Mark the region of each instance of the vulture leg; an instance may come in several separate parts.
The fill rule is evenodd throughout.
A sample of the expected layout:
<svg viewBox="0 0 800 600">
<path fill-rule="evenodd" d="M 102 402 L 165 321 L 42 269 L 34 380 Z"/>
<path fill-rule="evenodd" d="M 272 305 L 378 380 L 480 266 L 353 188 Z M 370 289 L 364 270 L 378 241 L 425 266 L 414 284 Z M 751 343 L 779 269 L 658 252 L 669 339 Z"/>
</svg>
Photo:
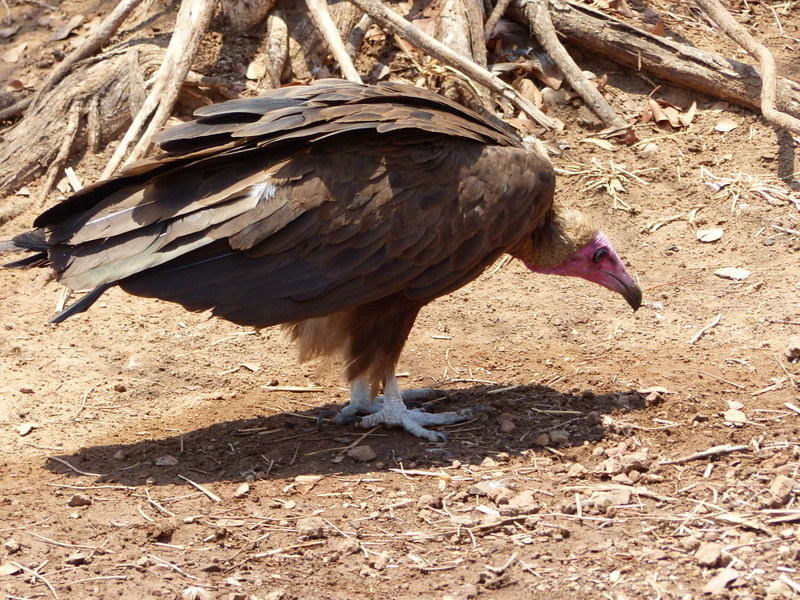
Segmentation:
<svg viewBox="0 0 800 600">
<path fill-rule="evenodd" d="M 340 425 L 358 421 L 360 416 L 369 415 L 379 412 L 384 406 L 384 396 L 371 397 L 369 382 L 366 378 L 359 378 L 350 383 L 350 402 L 336 413 L 336 423 Z M 440 390 L 425 388 L 418 388 L 400 391 L 400 396 L 403 403 L 408 409 L 423 409 L 423 401 L 430 401 L 440 398 L 449 398 L 449 393 Z"/>
<path fill-rule="evenodd" d="M 410 410 L 405 405 L 395 375 L 385 377 L 383 402 L 369 407 L 372 413 L 362 418 L 359 423 L 361 427 L 367 428 L 382 424 L 404 428 L 409 433 L 433 442 L 443 442 L 447 440 L 445 433 L 426 430 L 425 426 L 451 424 L 472 418 L 476 415 L 472 409 L 463 409 L 457 412 L 435 413 L 427 413 L 417 409 Z M 423 390 L 412 390 L 417 393 Z M 349 406 L 342 410 L 348 410 Z"/>
</svg>

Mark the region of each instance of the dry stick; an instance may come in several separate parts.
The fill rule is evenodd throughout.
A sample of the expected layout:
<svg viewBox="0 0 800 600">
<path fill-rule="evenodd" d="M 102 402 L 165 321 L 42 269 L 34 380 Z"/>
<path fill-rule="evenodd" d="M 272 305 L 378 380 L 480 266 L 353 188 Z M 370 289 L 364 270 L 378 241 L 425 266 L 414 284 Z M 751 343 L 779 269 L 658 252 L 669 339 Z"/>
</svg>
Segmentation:
<svg viewBox="0 0 800 600">
<path fill-rule="evenodd" d="M 346 79 L 358 83 L 363 83 L 354 65 L 336 26 L 327 8 L 327 0 L 306 0 L 306 4 L 310 14 L 313 23 L 321 35 L 326 41 L 334 57 L 339 64 L 343 75 Z"/>
<path fill-rule="evenodd" d="M 346 43 L 346 49 L 350 57 L 353 58 L 357 55 L 363 43 L 366 34 L 372 24 L 372 19 L 368 14 L 364 14 L 357 24 L 353 28 Z"/>
<path fill-rule="evenodd" d="M 103 179 L 110 177 L 121 163 L 132 141 L 137 137 L 152 114 L 149 124 L 136 145 L 131 151 L 128 162 L 134 161 L 148 150 L 153 137 L 166 121 L 173 107 L 184 79 L 188 73 L 214 12 L 217 0 L 196 0 L 192 2 L 183 2 L 180 7 L 172 37 L 163 59 L 162 64 L 155 76 L 155 82 L 149 94 L 101 175 Z"/>
<path fill-rule="evenodd" d="M 17 562 L 9 561 L 11 565 L 22 570 L 32 576 L 34 583 L 36 578 L 40 579 L 47 587 L 55 600 L 59 600 L 59 597 L 54 588 L 47 579 L 37 572 Z"/>
<path fill-rule="evenodd" d="M 547 116 L 525 99 L 512 87 L 485 69 L 457 53 L 420 30 L 397 13 L 388 8 L 378 0 L 349 0 L 369 15 L 379 25 L 417 47 L 444 64 L 458 70 L 466 77 L 502 95 L 530 116 L 533 120 L 549 130 L 562 128 L 563 124 Z"/>
<path fill-rule="evenodd" d="M 629 123 L 617 114 L 596 87 L 588 81 L 586 77 L 558 39 L 550 14 L 548 0 L 517 0 L 537 39 L 562 72 L 571 86 L 581 97 L 587 105 L 606 125 L 625 130 L 629 128 Z"/>
<path fill-rule="evenodd" d="M 771 123 L 800 136 L 800 120 L 780 111 L 775 108 L 777 93 L 776 68 L 775 60 L 771 53 L 766 47 L 751 36 L 717 0 L 696 0 L 697 4 L 706 12 L 727 35 L 760 62 L 762 83 L 761 96 L 761 110 L 764 117 Z"/>
<path fill-rule="evenodd" d="M 487 41 L 492 38 L 495 29 L 500 19 L 503 15 L 511 2 L 511 0 L 498 0 L 498 1 L 484 25 L 484 36 Z"/>
<path fill-rule="evenodd" d="M 680 464 L 696 460 L 737 452 L 749 450 L 749 447 L 745 445 L 722 445 L 718 446 L 715 446 L 703 451 L 698 452 L 687 456 L 676 459 L 661 461 L 657 464 L 661 465 L 665 465 Z"/>
<path fill-rule="evenodd" d="M 640 71 L 645 71 L 671 83 L 749 108 L 760 109 L 761 78 L 756 70 L 748 64 L 646 32 L 578 2 L 566 0 L 550 13 L 556 29 L 570 44 Z M 778 101 L 783 111 L 800 118 L 800 83 L 778 77 Z M 527 21 L 513 5 L 509 15 L 525 25 Z"/>
</svg>

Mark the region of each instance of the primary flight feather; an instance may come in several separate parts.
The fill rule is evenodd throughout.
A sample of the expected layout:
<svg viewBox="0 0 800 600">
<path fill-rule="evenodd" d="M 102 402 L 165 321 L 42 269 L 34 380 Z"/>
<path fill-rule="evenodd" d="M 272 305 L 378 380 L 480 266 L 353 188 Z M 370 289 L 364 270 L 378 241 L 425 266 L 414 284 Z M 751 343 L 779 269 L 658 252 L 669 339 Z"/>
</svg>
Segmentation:
<svg viewBox="0 0 800 600">
<path fill-rule="evenodd" d="M 443 436 L 425 427 L 468 418 L 470 411 L 434 414 L 406 408 L 395 377 L 395 365 L 421 306 L 470 282 L 504 252 L 520 259 L 533 272 L 583 277 L 621 294 L 635 310 L 641 304 L 641 292 L 607 239 L 581 215 L 553 205 L 555 177 L 549 162 L 528 149 L 500 122 L 476 114 L 433 93 L 407 84 L 387 83 L 371 86 L 327 79 L 312 85 L 281 88 L 258 98 L 235 100 L 199 109 L 194 120 L 165 131 L 157 140 L 165 154 L 129 167 L 112 179 L 96 183 L 41 214 L 34 223 L 37 230 L 19 235 L 2 249 L 34 252 L 9 266 L 49 265 L 63 285 L 94 290 L 53 319 L 58 322 L 89 307 L 110 286 L 116 285 L 133 294 L 174 301 L 193 311 L 206 310 L 238 324 L 261 327 L 284 323 L 300 346 L 301 360 L 339 354 L 344 360 L 352 401 L 340 412 L 340 419 L 368 413 L 360 422 L 367 427 L 386 422 L 433 441 Z"/>
</svg>

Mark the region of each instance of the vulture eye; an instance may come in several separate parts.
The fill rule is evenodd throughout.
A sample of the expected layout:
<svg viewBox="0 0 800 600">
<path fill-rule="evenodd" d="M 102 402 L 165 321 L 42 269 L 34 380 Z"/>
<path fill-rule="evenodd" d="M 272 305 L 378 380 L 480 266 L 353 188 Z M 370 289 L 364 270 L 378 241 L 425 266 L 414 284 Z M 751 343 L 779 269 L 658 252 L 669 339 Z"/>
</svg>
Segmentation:
<svg viewBox="0 0 800 600">
<path fill-rule="evenodd" d="M 604 247 L 599 247 L 596 251 L 593 256 L 593 263 L 599 263 L 606 259 L 609 254 L 608 250 Z"/>
</svg>

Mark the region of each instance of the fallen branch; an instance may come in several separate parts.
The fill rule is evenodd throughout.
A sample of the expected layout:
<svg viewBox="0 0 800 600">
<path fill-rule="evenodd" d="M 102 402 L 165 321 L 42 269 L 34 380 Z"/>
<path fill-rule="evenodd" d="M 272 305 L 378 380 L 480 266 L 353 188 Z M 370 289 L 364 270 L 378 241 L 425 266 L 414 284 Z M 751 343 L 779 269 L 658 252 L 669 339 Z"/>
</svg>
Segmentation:
<svg viewBox="0 0 800 600">
<path fill-rule="evenodd" d="M 313 22 L 320 34 L 325 40 L 335 59 L 338 62 L 344 77 L 349 80 L 358 83 L 362 83 L 361 77 L 357 71 L 345 47 L 345 45 L 328 10 L 326 0 L 306 0 L 306 4 Z"/>
<path fill-rule="evenodd" d="M 176 20 L 174 31 L 162 63 L 156 75 L 151 91 L 111 158 L 101 176 L 102 180 L 108 178 L 118 169 L 132 141 L 138 137 L 149 118 L 149 124 L 128 156 L 128 162 L 133 162 L 147 151 L 151 145 L 153 136 L 163 127 L 173 108 L 181 86 L 190 69 L 214 12 L 217 0 L 197 0 L 181 4 Z"/>
<path fill-rule="evenodd" d="M 616 62 L 651 74 L 661 79 L 685 88 L 695 90 L 737 105 L 760 110 L 761 77 L 755 69 L 745 63 L 646 32 L 589 7 L 570 0 L 560 0 L 550 13 L 555 28 L 571 45 L 608 58 Z M 800 83 L 783 78 L 777 78 L 777 104 L 779 109 L 800 119 Z M 516 0 L 508 14 L 522 24 L 528 23 L 522 11 L 531 0 Z"/>
<path fill-rule="evenodd" d="M 583 100 L 588 107 L 608 126 L 624 130 L 629 128 L 629 123 L 617 114 L 596 87 L 588 81 L 582 70 L 571 57 L 559 40 L 550 15 L 549 0 L 531 0 L 525 3 L 523 10 L 525 17 L 539 42 L 561 71 L 573 89 Z"/>
<path fill-rule="evenodd" d="M 564 125 L 547 116 L 525 99 L 513 88 L 487 70 L 468 60 L 420 30 L 397 13 L 393 11 L 377 0 L 349 0 L 356 6 L 368 14 L 379 25 L 417 47 L 444 64 L 460 71 L 463 75 L 488 88 L 501 94 L 530 116 L 533 120 L 549 130 L 560 129 Z"/>
<path fill-rule="evenodd" d="M 708 14 L 725 33 L 752 56 L 759 61 L 761 68 L 762 87 L 760 98 L 761 114 L 771 123 L 800 136 L 800 120 L 780 111 L 775 108 L 777 92 L 776 67 L 775 60 L 770 51 L 747 32 L 717 0 L 696 0 L 697 4 Z"/>
</svg>

